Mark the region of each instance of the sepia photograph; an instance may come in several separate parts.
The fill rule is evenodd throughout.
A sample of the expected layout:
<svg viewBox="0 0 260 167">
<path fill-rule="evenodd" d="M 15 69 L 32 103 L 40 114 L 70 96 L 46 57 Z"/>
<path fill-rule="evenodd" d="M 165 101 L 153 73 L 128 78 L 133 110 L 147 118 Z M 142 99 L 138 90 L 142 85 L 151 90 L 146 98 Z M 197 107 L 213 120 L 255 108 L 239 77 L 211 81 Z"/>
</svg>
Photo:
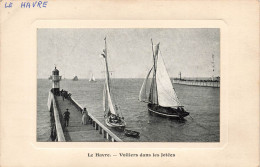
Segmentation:
<svg viewBox="0 0 260 167">
<path fill-rule="evenodd" d="M 220 142 L 220 51 L 220 28 L 72 28 L 68 29 L 58 28 L 37 28 L 37 35 L 37 142 L 175 142 Z"/>
</svg>

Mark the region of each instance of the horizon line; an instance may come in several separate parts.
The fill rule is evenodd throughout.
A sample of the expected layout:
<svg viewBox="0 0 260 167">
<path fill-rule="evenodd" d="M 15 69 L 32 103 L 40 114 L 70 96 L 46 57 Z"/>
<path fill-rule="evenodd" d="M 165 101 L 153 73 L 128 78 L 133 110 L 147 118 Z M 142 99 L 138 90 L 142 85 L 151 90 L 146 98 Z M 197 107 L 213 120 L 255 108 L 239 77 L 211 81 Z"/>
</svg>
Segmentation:
<svg viewBox="0 0 260 167">
<path fill-rule="evenodd" d="M 115 78 L 110 78 L 113 79 L 144 79 L 147 77 L 127 77 L 129 78 L 125 77 L 121 78 L 123 77 L 117 77 Z M 212 78 L 212 76 L 203 76 L 199 77 L 181 77 L 182 79 L 189 78 Z M 44 79 L 48 79 L 48 77 L 43 77 L 45 78 L 40 77 L 40 78 L 37 77 L 37 79 Z M 81 79 L 88 79 L 88 80 L 91 78 L 79 78 L 78 76 L 79 81 Z M 71 80 L 74 78 L 65 78 L 67 80 Z M 175 78 L 179 79 L 179 77 L 169 77 L 174 79 Z M 94 78 L 97 79 L 106 79 L 104 78 Z M 221 76 L 214 76 L 214 78 L 219 77 Z M 60 80 L 64 80 L 64 78 L 63 78 Z"/>
</svg>

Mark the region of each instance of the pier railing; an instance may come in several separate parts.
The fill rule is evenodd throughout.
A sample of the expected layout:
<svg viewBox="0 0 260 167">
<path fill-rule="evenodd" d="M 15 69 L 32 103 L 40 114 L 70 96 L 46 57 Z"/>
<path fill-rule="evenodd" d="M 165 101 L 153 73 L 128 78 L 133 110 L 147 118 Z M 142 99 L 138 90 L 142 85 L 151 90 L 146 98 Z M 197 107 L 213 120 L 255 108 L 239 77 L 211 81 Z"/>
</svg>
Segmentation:
<svg viewBox="0 0 260 167">
<path fill-rule="evenodd" d="M 119 138 L 112 132 L 100 122 L 90 113 L 88 111 L 88 115 L 90 119 L 90 122 L 95 129 L 95 130 L 99 131 L 100 134 L 103 134 L 103 137 L 110 141 L 115 142 L 121 142 L 123 141 Z M 71 102 L 76 106 L 78 110 L 82 111 L 83 109 L 84 108 L 71 97 L 70 98 Z"/>
<path fill-rule="evenodd" d="M 55 122 L 55 129 L 57 130 L 55 130 L 57 137 L 57 141 L 60 142 L 64 142 L 66 141 L 65 138 L 61 124 L 59 115 L 59 111 L 57 107 L 55 98 L 52 92 L 50 90 L 48 100 L 48 107 L 51 112 L 51 108 L 53 110 L 53 114 Z"/>
</svg>

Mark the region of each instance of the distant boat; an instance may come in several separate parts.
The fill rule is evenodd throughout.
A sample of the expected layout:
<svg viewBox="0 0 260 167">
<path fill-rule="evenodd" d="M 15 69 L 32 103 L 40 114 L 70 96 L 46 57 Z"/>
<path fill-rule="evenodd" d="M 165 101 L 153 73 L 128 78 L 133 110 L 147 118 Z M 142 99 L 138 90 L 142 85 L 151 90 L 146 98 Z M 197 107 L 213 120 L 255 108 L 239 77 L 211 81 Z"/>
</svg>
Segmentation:
<svg viewBox="0 0 260 167">
<path fill-rule="evenodd" d="M 78 81 L 78 77 L 76 76 L 71 80 L 76 81 Z"/>
<path fill-rule="evenodd" d="M 110 87 L 110 79 L 108 67 L 107 56 L 107 50 L 106 37 L 105 39 L 105 48 L 102 55 L 105 61 L 105 80 L 103 92 L 103 107 L 105 114 L 106 119 L 105 120 L 107 126 L 121 130 L 124 130 L 126 124 L 124 120 L 124 117 L 122 117 L 122 114 L 119 109 L 118 106 L 113 104 L 112 97 L 113 97 L 112 94 Z"/>
<path fill-rule="evenodd" d="M 152 67 L 149 71 L 144 81 L 140 91 L 139 97 L 139 101 L 148 103 L 148 111 L 155 114 L 166 117 L 176 117 L 182 119 L 190 114 L 184 110 L 184 107 L 180 102 L 174 89 L 169 76 L 162 57 L 161 52 L 159 49 L 159 43 L 155 45 L 154 46 L 152 42 L 153 58 L 153 62 L 154 62 Z M 149 77 L 152 72 L 152 79 L 151 77 L 149 81 Z"/>
<path fill-rule="evenodd" d="M 52 80 L 52 76 L 51 74 L 48 78 L 48 80 Z"/>
<path fill-rule="evenodd" d="M 96 82 L 95 78 L 92 72 L 91 78 L 90 76 L 89 82 Z"/>
</svg>

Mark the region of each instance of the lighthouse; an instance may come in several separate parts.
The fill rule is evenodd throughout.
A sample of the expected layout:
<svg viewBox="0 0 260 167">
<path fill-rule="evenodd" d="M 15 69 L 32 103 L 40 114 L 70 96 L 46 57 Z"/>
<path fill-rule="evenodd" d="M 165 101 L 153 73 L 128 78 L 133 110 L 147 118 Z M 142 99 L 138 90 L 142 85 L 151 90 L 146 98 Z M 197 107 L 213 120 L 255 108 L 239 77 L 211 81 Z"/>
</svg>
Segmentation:
<svg viewBox="0 0 260 167">
<path fill-rule="evenodd" d="M 55 68 L 52 72 L 52 90 L 54 94 L 55 95 L 59 95 L 60 93 L 60 84 L 61 76 L 59 76 L 59 70 L 56 69 L 56 65 Z"/>
</svg>

